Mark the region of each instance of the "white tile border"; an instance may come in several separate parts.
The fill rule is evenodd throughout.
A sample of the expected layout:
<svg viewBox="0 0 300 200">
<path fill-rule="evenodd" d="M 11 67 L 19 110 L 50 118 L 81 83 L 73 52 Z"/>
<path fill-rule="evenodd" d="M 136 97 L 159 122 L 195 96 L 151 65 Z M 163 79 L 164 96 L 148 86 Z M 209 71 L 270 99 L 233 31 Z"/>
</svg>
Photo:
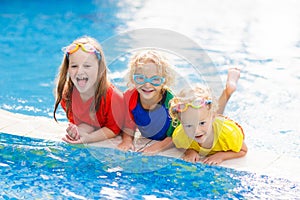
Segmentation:
<svg viewBox="0 0 300 200">
<path fill-rule="evenodd" d="M 285 178 L 289 180 L 299 182 L 300 178 L 300 158 L 296 158 L 285 154 L 279 155 L 271 152 L 252 149 L 248 146 L 248 152 L 246 156 L 242 158 L 230 160 L 223 162 L 220 166 L 231 168 L 238 170 L 247 171 L 279 178 Z M 52 119 L 44 117 L 31 116 L 13 113 L 0 109 L 0 132 L 5 133 L 36 138 L 49 140 L 62 141 L 61 138 L 64 136 L 67 123 L 57 123 Z M 115 148 L 119 144 L 121 140 L 120 136 L 106 141 L 91 144 L 93 145 L 103 147 Z M 159 154 L 159 155 L 179 158 L 183 152 L 175 148 L 173 148 Z M 142 145 L 147 140 L 138 142 Z"/>
</svg>

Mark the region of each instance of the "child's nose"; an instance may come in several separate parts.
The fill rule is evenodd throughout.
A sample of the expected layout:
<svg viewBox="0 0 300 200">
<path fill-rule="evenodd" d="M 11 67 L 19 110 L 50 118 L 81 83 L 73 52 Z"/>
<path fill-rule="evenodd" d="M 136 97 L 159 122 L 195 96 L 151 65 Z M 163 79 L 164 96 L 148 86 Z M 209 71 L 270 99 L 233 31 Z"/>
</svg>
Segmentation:
<svg viewBox="0 0 300 200">
<path fill-rule="evenodd" d="M 76 72 L 81 73 L 85 70 L 84 69 L 83 65 L 79 65 L 78 70 L 78 71 Z"/>
<path fill-rule="evenodd" d="M 196 129 L 196 133 L 198 134 L 198 133 L 202 132 L 202 128 L 199 124 Z"/>
<path fill-rule="evenodd" d="M 151 83 L 147 82 L 144 84 L 146 87 L 151 87 L 153 85 Z"/>
</svg>

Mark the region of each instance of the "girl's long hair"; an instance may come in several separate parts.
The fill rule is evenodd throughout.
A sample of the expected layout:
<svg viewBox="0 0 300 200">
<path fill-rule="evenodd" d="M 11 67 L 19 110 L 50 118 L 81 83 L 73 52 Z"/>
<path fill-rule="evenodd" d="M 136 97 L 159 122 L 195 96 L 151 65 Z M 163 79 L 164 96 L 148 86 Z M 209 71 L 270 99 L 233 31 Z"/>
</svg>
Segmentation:
<svg viewBox="0 0 300 200">
<path fill-rule="evenodd" d="M 93 104 L 92 102 L 90 109 L 91 116 L 99 109 L 102 97 L 103 97 L 106 102 L 105 95 L 110 84 L 107 75 L 107 68 L 104 53 L 100 44 L 97 40 L 91 37 L 87 36 L 82 36 L 84 37 L 79 38 L 71 43 L 88 43 L 94 46 L 100 53 L 101 58 L 98 62 L 99 69 L 98 70 L 98 81 L 95 92 Z M 68 77 L 69 60 L 65 54 L 64 56 L 61 65 L 60 65 L 58 74 L 56 78 L 56 82 L 55 95 L 56 99 L 53 114 L 55 121 L 57 121 L 56 116 L 56 112 L 59 104 L 63 98 L 66 102 L 66 110 L 67 118 L 69 115 L 69 110 L 72 105 L 72 93 L 74 85 L 69 76 Z"/>
</svg>

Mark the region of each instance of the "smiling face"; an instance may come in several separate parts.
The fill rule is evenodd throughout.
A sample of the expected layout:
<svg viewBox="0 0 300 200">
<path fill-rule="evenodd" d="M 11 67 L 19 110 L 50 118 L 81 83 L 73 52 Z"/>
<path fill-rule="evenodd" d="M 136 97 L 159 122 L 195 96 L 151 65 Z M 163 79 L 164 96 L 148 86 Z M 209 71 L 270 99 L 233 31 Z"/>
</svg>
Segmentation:
<svg viewBox="0 0 300 200">
<path fill-rule="evenodd" d="M 162 96 L 162 92 L 163 84 L 159 86 L 155 86 L 148 82 L 147 82 L 143 84 L 138 84 L 134 82 L 136 88 L 140 95 L 140 99 L 143 105 L 146 101 L 146 104 L 151 105 L 155 104 L 159 102 Z M 135 71 L 134 74 L 139 75 L 143 75 L 147 78 L 151 78 L 155 76 L 161 76 L 161 75 L 158 70 L 158 68 L 155 64 L 151 62 L 148 62 L 141 66 L 138 66 Z"/>
<path fill-rule="evenodd" d="M 207 106 L 203 107 L 199 109 L 190 107 L 189 106 L 185 112 L 180 113 L 180 120 L 184 129 L 185 133 L 191 138 L 196 140 L 201 146 L 210 146 L 213 138 L 213 134 L 212 125 L 214 118 L 212 113 L 208 110 Z"/>
<path fill-rule="evenodd" d="M 98 61 L 97 56 L 93 53 L 89 53 L 85 52 L 80 49 L 79 50 L 69 55 L 69 63 L 68 72 L 71 79 L 73 83 L 79 92 L 83 100 L 86 100 L 93 96 L 95 93 L 96 84 L 98 80 Z"/>
</svg>

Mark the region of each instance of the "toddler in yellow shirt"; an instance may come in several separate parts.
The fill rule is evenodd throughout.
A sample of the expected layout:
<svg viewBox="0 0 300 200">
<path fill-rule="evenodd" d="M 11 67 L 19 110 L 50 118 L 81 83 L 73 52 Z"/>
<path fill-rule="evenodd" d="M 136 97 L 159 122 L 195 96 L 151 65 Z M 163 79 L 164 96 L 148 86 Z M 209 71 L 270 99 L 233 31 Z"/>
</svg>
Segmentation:
<svg viewBox="0 0 300 200">
<path fill-rule="evenodd" d="M 211 165 L 219 165 L 222 161 L 245 156 L 247 152 L 247 147 L 244 141 L 244 133 L 241 126 L 227 117 L 217 114 L 218 104 L 210 89 L 208 87 L 199 85 L 192 89 L 185 89 L 180 92 L 178 96 L 174 97 L 170 102 L 170 107 L 169 109 L 170 115 L 175 121 L 180 122 L 180 125 L 176 127 L 172 136 L 172 140 L 176 147 L 179 148 L 187 149 L 184 154 L 183 159 L 189 162 L 197 162 L 201 160 L 201 156 L 206 156 L 201 162 Z"/>
</svg>

